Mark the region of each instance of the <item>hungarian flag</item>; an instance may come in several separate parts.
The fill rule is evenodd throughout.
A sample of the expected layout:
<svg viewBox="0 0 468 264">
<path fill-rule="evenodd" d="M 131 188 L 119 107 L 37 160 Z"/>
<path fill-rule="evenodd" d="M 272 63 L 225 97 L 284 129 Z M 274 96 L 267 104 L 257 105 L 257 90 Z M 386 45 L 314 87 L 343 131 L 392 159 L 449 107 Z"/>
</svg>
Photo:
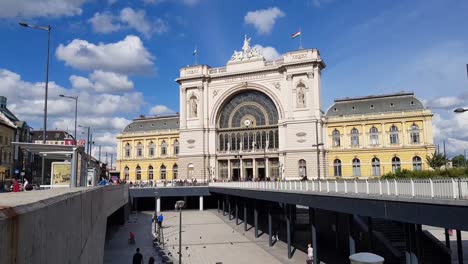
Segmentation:
<svg viewBox="0 0 468 264">
<path fill-rule="evenodd" d="M 292 39 L 297 37 L 301 35 L 301 31 L 299 31 L 291 35 L 291 37 Z"/>
</svg>

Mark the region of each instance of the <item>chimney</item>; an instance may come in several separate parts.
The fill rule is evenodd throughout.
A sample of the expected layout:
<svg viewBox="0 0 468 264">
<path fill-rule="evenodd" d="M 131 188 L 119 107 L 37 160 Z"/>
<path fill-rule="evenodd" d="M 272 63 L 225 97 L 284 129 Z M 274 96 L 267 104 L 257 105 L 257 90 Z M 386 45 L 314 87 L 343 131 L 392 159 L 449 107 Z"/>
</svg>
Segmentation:
<svg viewBox="0 0 468 264">
<path fill-rule="evenodd" d="M 6 109 L 7 103 L 7 98 L 4 96 L 0 96 L 0 109 Z"/>
</svg>

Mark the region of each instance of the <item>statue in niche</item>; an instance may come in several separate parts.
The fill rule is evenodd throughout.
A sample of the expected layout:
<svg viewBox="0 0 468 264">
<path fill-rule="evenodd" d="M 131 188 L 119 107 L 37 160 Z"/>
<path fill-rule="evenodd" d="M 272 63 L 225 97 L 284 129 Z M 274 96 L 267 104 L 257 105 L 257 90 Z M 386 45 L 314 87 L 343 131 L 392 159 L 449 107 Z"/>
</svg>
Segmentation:
<svg viewBox="0 0 468 264">
<path fill-rule="evenodd" d="M 305 90 L 303 86 L 298 86 L 297 89 L 297 106 L 298 108 L 302 108 L 306 106 L 305 95 Z"/>
<path fill-rule="evenodd" d="M 193 95 L 192 95 L 189 101 L 190 109 L 190 117 L 197 117 L 197 98 Z"/>
</svg>

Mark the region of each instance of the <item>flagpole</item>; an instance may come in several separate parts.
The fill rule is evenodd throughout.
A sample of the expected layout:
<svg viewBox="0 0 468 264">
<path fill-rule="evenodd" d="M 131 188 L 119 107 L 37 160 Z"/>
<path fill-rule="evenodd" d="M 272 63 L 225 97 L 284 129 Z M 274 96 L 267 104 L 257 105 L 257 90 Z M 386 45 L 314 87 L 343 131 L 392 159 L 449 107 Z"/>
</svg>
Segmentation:
<svg viewBox="0 0 468 264">
<path fill-rule="evenodd" d="M 194 55 L 195 65 L 197 65 L 197 58 L 198 52 L 197 47 L 196 45 Z"/>
<path fill-rule="evenodd" d="M 301 27 L 299 31 L 300 33 L 299 38 L 300 44 L 299 48 L 301 51 L 302 47 L 302 36 Z"/>
</svg>

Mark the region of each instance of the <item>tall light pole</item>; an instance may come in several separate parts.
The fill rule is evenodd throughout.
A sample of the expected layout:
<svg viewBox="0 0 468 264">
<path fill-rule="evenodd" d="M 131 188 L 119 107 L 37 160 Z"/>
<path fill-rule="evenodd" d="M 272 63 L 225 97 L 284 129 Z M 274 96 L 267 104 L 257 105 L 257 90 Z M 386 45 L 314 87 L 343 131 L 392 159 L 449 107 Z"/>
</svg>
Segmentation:
<svg viewBox="0 0 468 264">
<path fill-rule="evenodd" d="M 58 96 L 65 98 L 67 98 L 75 100 L 75 112 L 74 129 L 74 134 L 75 140 L 74 145 L 77 145 L 77 116 L 78 96 L 68 96 L 61 94 Z"/>
<path fill-rule="evenodd" d="M 19 22 L 19 25 L 25 27 L 41 30 L 44 30 L 48 32 L 47 56 L 46 61 L 46 70 L 45 91 L 44 109 L 43 128 L 43 144 L 46 144 L 46 140 L 47 120 L 47 110 L 48 88 L 48 84 L 49 62 L 50 39 L 51 26 L 50 25 L 46 26 L 42 26 L 30 25 L 28 23 L 24 22 Z M 45 157 L 42 157 L 42 162 L 41 183 L 44 184 L 45 170 Z"/>
<path fill-rule="evenodd" d="M 175 206 L 179 211 L 179 264 L 183 263 L 182 262 L 181 259 L 182 259 L 181 255 L 182 257 L 182 207 L 183 209 L 185 202 L 182 200 L 180 200 L 176 202 L 176 206 Z"/>
<path fill-rule="evenodd" d="M 88 168 L 89 166 L 89 158 L 90 148 L 91 150 L 90 145 L 91 147 L 90 142 L 90 131 L 91 127 L 89 126 L 87 126 L 77 125 L 82 128 L 87 128 L 87 149 L 86 154 L 88 155 L 87 159 L 88 157 Z"/>
</svg>

